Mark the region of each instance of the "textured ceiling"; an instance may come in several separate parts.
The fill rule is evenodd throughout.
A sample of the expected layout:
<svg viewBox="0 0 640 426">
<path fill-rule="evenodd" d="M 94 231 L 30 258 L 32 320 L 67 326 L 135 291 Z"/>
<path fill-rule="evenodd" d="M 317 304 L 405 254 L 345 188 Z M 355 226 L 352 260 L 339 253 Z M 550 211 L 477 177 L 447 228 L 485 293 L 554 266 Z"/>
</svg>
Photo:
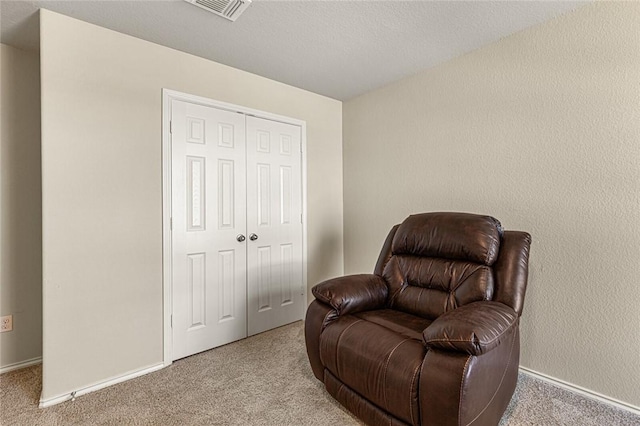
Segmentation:
<svg viewBox="0 0 640 426">
<path fill-rule="evenodd" d="M 234 23 L 180 0 L 170 1 L 151 0 L 141 1 L 0 1 L 0 42 L 25 49 L 37 49 L 39 44 L 37 10 L 41 7 L 143 39 L 189 53 L 336 99 L 346 100 L 471 51 L 506 36 L 578 7 L 585 2 L 526 1 L 500 2 L 476 1 L 287 1 L 257 0 Z"/>
</svg>

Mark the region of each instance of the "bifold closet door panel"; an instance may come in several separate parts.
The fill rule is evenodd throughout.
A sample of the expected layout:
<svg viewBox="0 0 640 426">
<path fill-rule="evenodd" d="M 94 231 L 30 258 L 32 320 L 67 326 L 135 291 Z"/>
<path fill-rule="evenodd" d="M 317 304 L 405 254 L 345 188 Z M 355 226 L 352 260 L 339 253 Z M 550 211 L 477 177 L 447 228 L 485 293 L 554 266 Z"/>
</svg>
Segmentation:
<svg viewBox="0 0 640 426">
<path fill-rule="evenodd" d="M 248 248 L 247 265 L 248 293 L 248 334 L 251 335 L 301 319 L 306 304 L 302 297 L 303 292 L 302 265 L 302 169 L 301 130 L 299 126 L 248 116 L 246 120 L 247 156 L 247 218 Z"/>
<path fill-rule="evenodd" d="M 177 359 L 246 337 L 247 330 L 246 289 L 246 241 L 238 237 L 245 234 L 246 220 L 246 153 L 245 116 L 234 112 L 173 100 L 172 105 L 171 141 L 172 145 L 172 263 L 173 359 Z"/>
</svg>

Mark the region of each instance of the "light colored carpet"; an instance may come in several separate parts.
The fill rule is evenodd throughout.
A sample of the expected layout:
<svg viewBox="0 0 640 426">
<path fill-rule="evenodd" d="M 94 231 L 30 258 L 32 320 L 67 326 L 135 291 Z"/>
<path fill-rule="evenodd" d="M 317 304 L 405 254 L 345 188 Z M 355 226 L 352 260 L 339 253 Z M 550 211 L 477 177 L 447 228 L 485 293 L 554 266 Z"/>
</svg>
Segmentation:
<svg viewBox="0 0 640 426">
<path fill-rule="evenodd" d="M 312 375 L 306 355 L 302 323 L 299 322 L 178 361 L 168 368 L 110 387 L 46 409 L 37 408 L 41 385 L 41 366 L 36 366 L 0 375 L 0 425 L 6 425 L 302 425 L 361 425 L 359 421 L 345 410 L 326 393 L 322 384 Z M 640 425 L 640 417 L 576 395 L 525 375 L 521 375 L 516 393 L 500 425 Z"/>
</svg>

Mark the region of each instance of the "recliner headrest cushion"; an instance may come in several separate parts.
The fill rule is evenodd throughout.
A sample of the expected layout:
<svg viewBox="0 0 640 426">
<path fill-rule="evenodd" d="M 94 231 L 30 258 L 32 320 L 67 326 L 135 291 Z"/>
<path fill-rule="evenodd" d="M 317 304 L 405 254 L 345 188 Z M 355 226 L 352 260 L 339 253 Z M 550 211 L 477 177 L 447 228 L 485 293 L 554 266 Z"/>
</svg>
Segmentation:
<svg viewBox="0 0 640 426">
<path fill-rule="evenodd" d="M 392 245 L 392 255 L 402 254 L 471 261 L 490 266 L 497 260 L 502 232 L 502 227 L 499 221 L 493 217 L 464 213 L 426 213 L 409 216 L 399 227 L 394 237 Z"/>
</svg>

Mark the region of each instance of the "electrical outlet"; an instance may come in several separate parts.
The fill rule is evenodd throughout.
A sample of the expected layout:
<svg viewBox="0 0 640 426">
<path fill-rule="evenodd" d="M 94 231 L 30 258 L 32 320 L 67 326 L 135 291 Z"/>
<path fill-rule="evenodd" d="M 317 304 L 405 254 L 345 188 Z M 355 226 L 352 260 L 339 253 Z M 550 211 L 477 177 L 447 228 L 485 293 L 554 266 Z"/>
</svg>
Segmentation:
<svg viewBox="0 0 640 426">
<path fill-rule="evenodd" d="M 4 316 L 0 317 L 0 332 L 5 332 L 12 331 L 13 327 L 13 324 L 12 315 L 6 315 L 8 316 Z"/>
</svg>

